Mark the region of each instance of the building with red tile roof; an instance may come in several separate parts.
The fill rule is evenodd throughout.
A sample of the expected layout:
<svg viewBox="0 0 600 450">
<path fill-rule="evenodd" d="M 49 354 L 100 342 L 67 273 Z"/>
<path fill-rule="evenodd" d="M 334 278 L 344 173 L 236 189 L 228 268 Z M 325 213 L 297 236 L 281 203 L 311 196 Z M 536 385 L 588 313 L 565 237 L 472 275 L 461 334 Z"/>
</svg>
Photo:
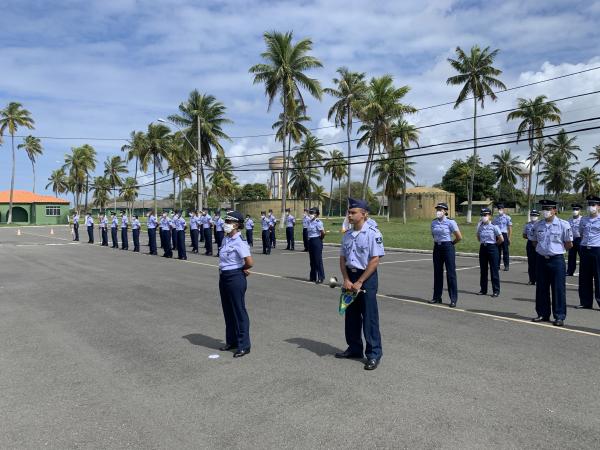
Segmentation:
<svg viewBox="0 0 600 450">
<path fill-rule="evenodd" d="M 52 196 L 36 194 L 29 191 L 13 190 L 13 206 L 12 223 L 47 225 L 60 224 L 66 224 L 70 205 L 69 201 Z M 0 223 L 6 223 L 8 215 L 10 195 L 10 190 L 0 191 Z"/>
</svg>

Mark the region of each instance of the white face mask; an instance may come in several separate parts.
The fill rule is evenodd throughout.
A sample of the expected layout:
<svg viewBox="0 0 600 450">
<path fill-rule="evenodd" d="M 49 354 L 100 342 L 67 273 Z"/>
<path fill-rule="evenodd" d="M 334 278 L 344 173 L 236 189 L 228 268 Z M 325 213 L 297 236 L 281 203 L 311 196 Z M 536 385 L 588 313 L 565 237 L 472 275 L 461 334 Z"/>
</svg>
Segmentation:
<svg viewBox="0 0 600 450">
<path fill-rule="evenodd" d="M 227 234 L 229 234 L 234 230 L 234 226 L 235 225 L 226 223 L 226 224 L 223 225 L 224 232 Z"/>
<path fill-rule="evenodd" d="M 579 210 L 573 210 L 573 216 L 578 216 L 579 214 Z"/>
<path fill-rule="evenodd" d="M 530 216 L 530 221 L 534 222 L 538 220 L 538 216 Z"/>
<path fill-rule="evenodd" d="M 445 215 L 446 214 L 442 211 L 436 211 L 436 217 L 439 219 L 443 218 Z"/>
<path fill-rule="evenodd" d="M 485 215 L 487 216 L 482 216 L 481 220 L 483 224 L 484 223 L 488 223 L 489 221 L 489 216 Z"/>
<path fill-rule="evenodd" d="M 316 217 L 316 215 L 312 214 L 309 215 L 310 220 L 314 220 Z"/>
<path fill-rule="evenodd" d="M 548 218 L 552 217 L 552 211 L 548 210 L 544 210 L 543 212 L 544 218 L 548 219 Z"/>
<path fill-rule="evenodd" d="M 261 215 L 261 218 L 265 218 L 265 215 Z"/>
<path fill-rule="evenodd" d="M 588 210 L 590 214 L 595 214 L 597 211 L 597 206 L 593 205 L 589 205 L 591 206 L 588 206 Z"/>
<path fill-rule="evenodd" d="M 504 215 L 504 209 L 499 209 L 498 211 L 499 215 Z"/>
</svg>

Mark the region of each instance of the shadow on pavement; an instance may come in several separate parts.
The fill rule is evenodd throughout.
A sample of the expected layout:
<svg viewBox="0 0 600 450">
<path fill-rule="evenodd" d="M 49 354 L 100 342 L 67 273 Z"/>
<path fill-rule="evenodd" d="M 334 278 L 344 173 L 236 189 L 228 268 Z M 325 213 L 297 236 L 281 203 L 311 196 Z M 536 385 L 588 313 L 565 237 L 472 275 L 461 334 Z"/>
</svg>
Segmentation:
<svg viewBox="0 0 600 450">
<path fill-rule="evenodd" d="M 217 350 L 224 345 L 222 341 L 209 336 L 197 333 L 189 334 L 181 337 L 189 341 L 190 344 L 204 347 Z"/>
<path fill-rule="evenodd" d="M 325 343 L 305 338 L 298 337 L 294 338 L 286 339 L 285 342 L 297 345 L 301 349 L 305 349 L 310 351 L 320 357 L 327 356 L 334 356 L 335 353 L 343 351 L 343 350 Z"/>
</svg>

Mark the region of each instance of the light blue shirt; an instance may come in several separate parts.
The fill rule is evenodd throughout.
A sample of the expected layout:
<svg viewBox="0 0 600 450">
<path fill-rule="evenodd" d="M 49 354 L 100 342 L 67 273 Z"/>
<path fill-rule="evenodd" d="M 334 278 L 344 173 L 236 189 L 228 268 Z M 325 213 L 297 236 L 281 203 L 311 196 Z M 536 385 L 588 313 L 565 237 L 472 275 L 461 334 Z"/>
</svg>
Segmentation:
<svg viewBox="0 0 600 450">
<path fill-rule="evenodd" d="M 115 215 L 112 219 L 111 224 L 111 228 L 117 228 L 118 226 L 118 220 L 116 216 Z"/>
<path fill-rule="evenodd" d="M 303 224 L 303 228 L 308 228 L 308 226 L 310 222 L 310 217 L 308 215 L 304 214 L 302 221 Z"/>
<path fill-rule="evenodd" d="M 170 225 L 168 217 L 162 217 L 160 220 L 160 225 L 161 229 L 166 231 L 170 230 Z"/>
<path fill-rule="evenodd" d="M 224 220 L 219 216 L 220 217 L 216 217 L 214 221 L 215 227 L 215 231 L 223 231 Z"/>
<path fill-rule="evenodd" d="M 271 226 L 276 226 L 274 225 L 278 222 L 277 221 L 274 215 L 271 214 L 271 215 L 267 217 Z"/>
<path fill-rule="evenodd" d="M 123 215 L 121 219 L 121 228 L 127 228 L 128 224 L 128 217 L 125 215 Z"/>
<path fill-rule="evenodd" d="M 477 230 L 477 236 L 479 237 L 480 243 L 485 244 L 496 244 L 496 238 L 502 234 L 498 226 L 488 222 L 487 224 L 479 223 Z"/>
<path fill-rule="evenodd" d="M 369 226 L 376 228 L 378 228 L 378 226 L 377 222 L 373 219 L 369 217 L 366 222 Z"/>
<path fill-rule="evenodd" d="M 155 216 L 153 215 L 148 216 L 147 227 L 148 229 L 152 229 L 156 228 L 157 224 L 157 220 Z"/>
<path fill-rule="evenodd" d="M 296 220 L 294 216 L 290 214 L 289 213 L 286 217 L 286 227 L 293 227 L 295 224 Z"/>
<path fill-rule="evenodd" d="M 212 218 L 207 214 L 206 216 L 202 216 L 202 227 L 205 229 L 207 229 L 211 227 L 213 223 Z"/>
<path fill-rule="evenodd" d="M 93 226 L 94 224 L 93 218 L 91 216 L 87 216 L 86 219 L 86 226 Z"/>
<path fill-rule="evenodd" d="M 190 229 L 193 230 L 197 230 L 198 228 L 198 218 L 194 215 L 196 214 L 191 214 L 190 217 Z"/>
<path fill-rule="evenodd" d="M 458 224 L 453 220 L 445 217 L 441 220 L 437 219 L 437 218 L 432 221 L 431 228 L 431 232 L 435 243 L 446 242 L 450 242 L 453 240 L 452 233 L 459 231 Z"/>
<path fill-rule="evenodd" d="M 530 221 L 525 224 L 523 232 L 527 237 L 528 241 L 534 241 L 534 229 L 535 225 L 539 220 L 537 221 Z"/>
<path fill-rule="evenodd" d="M 600 247 L 600 215 L 594 218 L 587 216 L 582 218 L 579 227 L 580 232 L 582 239 L 580 245 L 587 247 Z"/>
<path fill-rule="evenodd" d="M 251 218 L 247 218 L 245 222 L 245 229 L 250 230 L 252 230 L 254 227 L 254 223 L 252 219 Z"/>
<path fill-rule="evenodd" d="M 512 224 L 512 220 L 510 216 L 505 214 L 504 214 L 496 216 L 493 220 L 492 224 L 497 226 L 500 229 L 501 233 L 508 233 L 508 227 L 513 225 Z"/>
<path fill-rule="evenodd" d="M 321 235 L 321 231 L 324 231 L 324 227 L 322 222 L 319 218 L 315 218 L 315 220 L 311 220 L 308 227 L 308 238 L 313 238 L 320 237 Z"/>
<path fill-rule="evenodd" d="M 183 231 L 185 230 L 186 222 L 185 218 L 177 215 L 174 221 L 175 227 L 177 231 Z"/>
<path fill-rule="evenodd" d="M 139 219 L 135 218 L 132 221 L 132 229 L 135 230 L 140 229 L 140 223 Z"/>
<path fill-rule="evenodd" d="M 99 226 L 102 228 L 106 228 L 108 223 L 108 219 L 106 217 L 102 217 L 99 222 Z"/>
<path fill-rule="evenodd" d="M 261 226 L 263 231 L 269 230 L 270 222 L 268 218 L 266 217 L 261 217 Z"/>
<path fill-rule="evenodd" d="M 340 255 L 346 259 L 346 266 L 350 268 L 365 270 L 371 258 L 379 256 L 381 257 L 385 255 L 383 244 L 382 235 L 378 229 L 365 223 L 360 231 L 352 230 L 347 230 L 342 239 L 342 244 L 340 250 Z"/>
<path fill-rule="evenodd" d="M 75 223 L 79 224 L 79 215 L 77 214 L 73 216 L 73 223 Z"/>
<path fill-rule="evenodd" d="M 580 229 L 580 225 L 582 217 L 579 215 L 576 217 L 570 217 L 568 221 L 570 225 L 573 232 L 573 238 L 577 238 L 581 237 Z"/>
<path fill-rule="evenodd" d="M 551 223 L 545 220 L 541 220 L 536 223 L 534 227 L 534 237 L 533 241 L 537 243 L 536 248 L 536 252 L 543 256 L 551 256 L 560 255 L 565 253 L 564 242 L 573 242 L 573 234 L 568 222 L 559 218 L 555 215 Z"/>
<path fill-rule="evenodd" d="M 233 237 L 225 236 L 225 237 L 219 250 L 219 266 L 220 270 L 227 270 L 238 269 L 244 266 L 244 258 L 251 255 L 249 246 L 241 237 L 240 233 L 237 231 Z"/>
<path fill-rule="evenodd" d="M 175 221 L 175 216 L 171 217 L 168 217 L 167 220 L 169 225 L 169 229 L 174 228 L 175 228 L 175 224 L 174 219 Z"/>
</svg>

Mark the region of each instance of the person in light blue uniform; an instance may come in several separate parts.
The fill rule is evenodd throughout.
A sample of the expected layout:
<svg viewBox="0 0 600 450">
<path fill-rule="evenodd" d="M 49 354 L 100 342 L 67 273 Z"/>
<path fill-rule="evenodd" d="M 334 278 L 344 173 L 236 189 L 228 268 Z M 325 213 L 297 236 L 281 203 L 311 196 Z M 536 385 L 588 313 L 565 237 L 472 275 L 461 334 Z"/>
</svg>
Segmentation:
<svg viewBox="0 0 600 450">
<path fill-rule="evenodd" d="M 286 234 L 286 241 L 287 243 L 286 250 L 295 251 L 294 233 L 294 229 L 296 221 L 295 217 L 291 214 L 291 210 L 287 207 L 285 216 Z"/>
<path fill-rule="evenodd" d="M 213 221 L 207 209 L 203 209 L 203 218 L 202 222 L 203 232 L 205 244 L 205 252 L 204 254 L 208 256 L 212 256 L 213 252 L 212 231 Z"/>
<path fill-rule="evenodd" d="M 90 212 L 89 211 L 86 215 L 85 221 L 88 235 L 88 243 L 93 245 L 94 241 L 94 221 L 92 216 Z"/>
<path fill-rule="evenodd" d="M 303 241 L 304 247 L 303 251 L 308 253 L 308 226 L 310 222 L 309 214 L 308 213 L 308 209 L 304 209 L 302 221 L 303 227 Z"/>
<path fill-rule="evenodd" d="M 323 240 L 325 236 L 325 232 L 323 224 L 319 217 L 320 213 L 318 208 L 313 207 L 309 209 L 309 216 L 310 220 L 308 228 L 309 249 L 310 271 L 309 279 L 317 284 L 321 284 L 325 278 L 322 255 L 323 244 Z"/>
<path fill-rule="evenodd" d="M 162 240 L 163 255 L 161 256 L 168 258 L 172 258 L 171 238 L 170 236 L 171 230 L 170 221 L 168 216 L 166 212 L 163 212 L 162 216 L 159 223 Z"/>
<path fill-rule="evenodd" d="M 554 317 L 554 325 L 562 327 L 566 318 L 566 266 L 564 257 L 565 251 L 572 247 L 573 235 L 570 224 L 566 221 L 557 217 L 557 202 L 550 200 L 541 200 L 540 204 L 543 210 L 544 220 L 538 221 L 534 227 L 534 243 L 537 255 L 536 266 L 536 309 L 537 317 L 533 318 L 532 322 L 540 322 L 549 321 L 551 312 Z"/>
<path fill-rule="evenodd" d="M 139 252 L 140 250 L 140 241 L 139 239 L 140 235 L 141 223 L 140 223 L 138 215 L 134 215 L 133 217 L 132 224 L 132 236 L 134 247 L 133 251 L 135 252 Z"/>
<path fill-rule="evenodd" d="M 190 220 L 189 218 L 190 226 L 190 233 L 192 248 L 192 253 L 199 253 L 199 232 L 198 227 L 199 225 L 197 211 L 191 211 L 190 214 Z"/>
<path fill-rule="evenodd" d="M 502 259 L 504 266 L 504 271 L 509 271 L 509 248 L 512 237 L 512 220 L 510 216 L 505 213 L 505 205 L 502 203 L 497 203 L 498 214 L 494 219 L 492 223 L 500 229 L 503 237 L 503 242 L 499 246 L 498 270 L 500 267 L 500 262 Z"/>
<path fill-rule="evenodd" d="M 129 220 L 127 215 L 126 215 L 125 211 L 121 211 L 121 249 L 124 250 L 128 250 L 128 234 Z"/>
<path fill-rule="evenodd" d="M 101 235 L 101 246 L 108 246 L 108 234 L 107 230 L 108 226 L 108 220 L 105 214 L 104 213 L 100 213 L 99 218 L 99 224 Z"/>
<path fill-rule="evenodd" d="M 80 212 L 76 211 L 73 216 L 72 223 L 73 221 L 73 236 L 74 236 L 73 240 L 75 241 L 79 241 L 79 222 L 80 218 L 79 213 Z"/>
<path fill-rule="evenodd" d="M 276 248 L 276 228 L 277 220 L 273 214 L 272 210 L 270 209 L 269 208 L 268 214 L 269 224 L 270 222 L 269 234 L 270 240 L 270 244 L 272 248 Z"/>
<path fill-rule="evenodd" d="M 178 247 L 177 236 L 176 223 L 176 215 L 174 211 L 171 211 L 170 215 L 169 213 L 171 232 L 170 230 L 170 235 L 172 247 L 173 250 L 176 250 Z"/>
<path fill-rule="evenodd" d="M 220 211 L 216 211 L 213 219 L 214 223 L 215 235 L 215 241 L 217 248 L 217 256 L 219 256 L 219 248 L 221 247 L 224 236 L 224 229 L 223 231 L 224 220 L 221 218 Z"/>
<path fill-rule="evenodd" d="M 436 217 L 431 224 L 431 231 L 434 242 L 433 256 L 434 276 L 434 287 L 433 298 L 429 303 L 433 304 L 442 303 L 444 266 L 445 266 L 448 292 L 450 299 L 450 307 L 455 307 L 457 302 L 458 292 L 457 285 L 455 245 L 462 240 L 462 236 L 456 221 L 448 218 L 448 205 L 444 202 L 436 204 Z"/>
<path fill-rule="evenodd" d="M 368 203 L 364 200 L 349 199 L 348 218 L 353 227 L 344 233 L 340 250 L 340 268 L 343 278 L 343 288 L 347 290 L 361 291 L 356 298 L 347 308 L 345 314 L 345 336 L 348 347 L 344 352 L 336 353 L 335 358 L 363 358 L 363 344 L 361 330 L 367 344 L 364 353 L 367 359 L 364 370 L 373 370 L 377 368 L 382 357 L 382 347 L 377 304 L 378 277 L 377 270 L 379 259 L 385 255 L 382 236 L 378 229 L 367 224 Z"/>
<path fill-rule="evenodd" d="M 253 236 L 254 222 L 250 215 L 246 215 L 245 224 L 246 240 L 248 244 L 251 249 L 253 246 Z"/>
<path fill-rule="evenodd" d="M 111 212 L 111 230 L 112 248 L 116 249 L 120 248 L 118 246 L 118 230 L 119 224 L 118 219 L 115 214 L 115 212 Z"/>
<path fill-rule="evenodd" d="M 491 211 L 489 208 L 483 208 L 480 213 L 481 219 L 477 227 L 477 238 L 480 243 L 479 255 L 480 271 L 480 290 L 478 295 L 487 295 L 488 289 L 488 267 L 491 274 L 492 293 L 492 297 L 498 297 L 500 292 L 499 263 L 499 253 L 498 246 L 502 245 L 503 241 L 503 236 L 498 226 L 492 224 Z"/>
<path fill-rule="evenodd" d="M 578 289 L 579 295 L 580 305 L 576 306 L 577 309 L 593 309 L 594 298 L 600 307 L 600 208 L 600 198 L 595 196 L 588 196 L 586 199 L 588 203 L 588 216 L 582 218 L 579 227 L 579 232 L 581 236 L 580 247 L 580 258 L 579 285 Z"/>
<path fill-rule="evenodd" d="M 577 258 L 580 253 L 580 245 L 581 241 L 580 228 L 580 223 L 582 218 L 580 214 L 582 206 L 576 203 L 571 205 L 572 209 L 572 217 L 568 221 L 571 227 L 573 234 L 573 247 L 569 249 L 568 253 L 567 276 L 573 276 L 576 270 L 577 264 Z"/>
<path fill-rule="evenodd" d="M 147 226 L 148 237 L 149 247 L 149 255 L 157 255 L 156 229 L 158 225 L 157 219 L 153 210 L 148 213 Z"/>
<path fill-rule="evenodd" d="M 530 220 L 524 225 L 522 237 L 527 240 L 526 249 L 528 268 L 528 276 L 529 278 L 528 285 L 536 285 L 536 260 L 537 258 L 534 243 L 533 245 L 534 235 L 534 228 L 540 214 L 537 210 L 533 209 L 530 213 Z"/>
<path fill-rule="evenodd" d="M 185 241 L 185 231 L 187 226 L 186 221 L 183 215 L 183 212 L 178 211 L 176 215 L 176 219 L 174 220 L 175 230 L 177 237 L 177 245 L 178 259 L 183 260 L 187 260 L 187 257 Z"/>
<path fill-rule="evenodd" d="M 266 215 L 265 211 L 261 211 L 261 237 L 263 249 L 263 254 L 269 255 L 271 252 L 270 229 L 270 222 Z"/>
<path fill-rule="evenodd" d="M 378 228 L 378 226 L 377 222 L 373 219 L 369 217 L 368 217 L 366 222 L 368 226 L 375 228 Z"/>
<path fill-rule="evenodd" d="M 238 358 L 249 354 L 251 349 L 249 317 L 245 305 L 245 294 L 247 287 L 247 278 L 250 269 L 253 265 L 253 259 L 248 245 L 241 237 L 240 231 L 244 221 L 242 214 L 237 211 L 230 211 L 226 214 L 223 228 L 226 235 L 223 240 L 219 253 L 219 289 L 225 322 L 225 346 L 221 347 L 221 351 L 235 350 L 233 357 Z"/>
</svg>

